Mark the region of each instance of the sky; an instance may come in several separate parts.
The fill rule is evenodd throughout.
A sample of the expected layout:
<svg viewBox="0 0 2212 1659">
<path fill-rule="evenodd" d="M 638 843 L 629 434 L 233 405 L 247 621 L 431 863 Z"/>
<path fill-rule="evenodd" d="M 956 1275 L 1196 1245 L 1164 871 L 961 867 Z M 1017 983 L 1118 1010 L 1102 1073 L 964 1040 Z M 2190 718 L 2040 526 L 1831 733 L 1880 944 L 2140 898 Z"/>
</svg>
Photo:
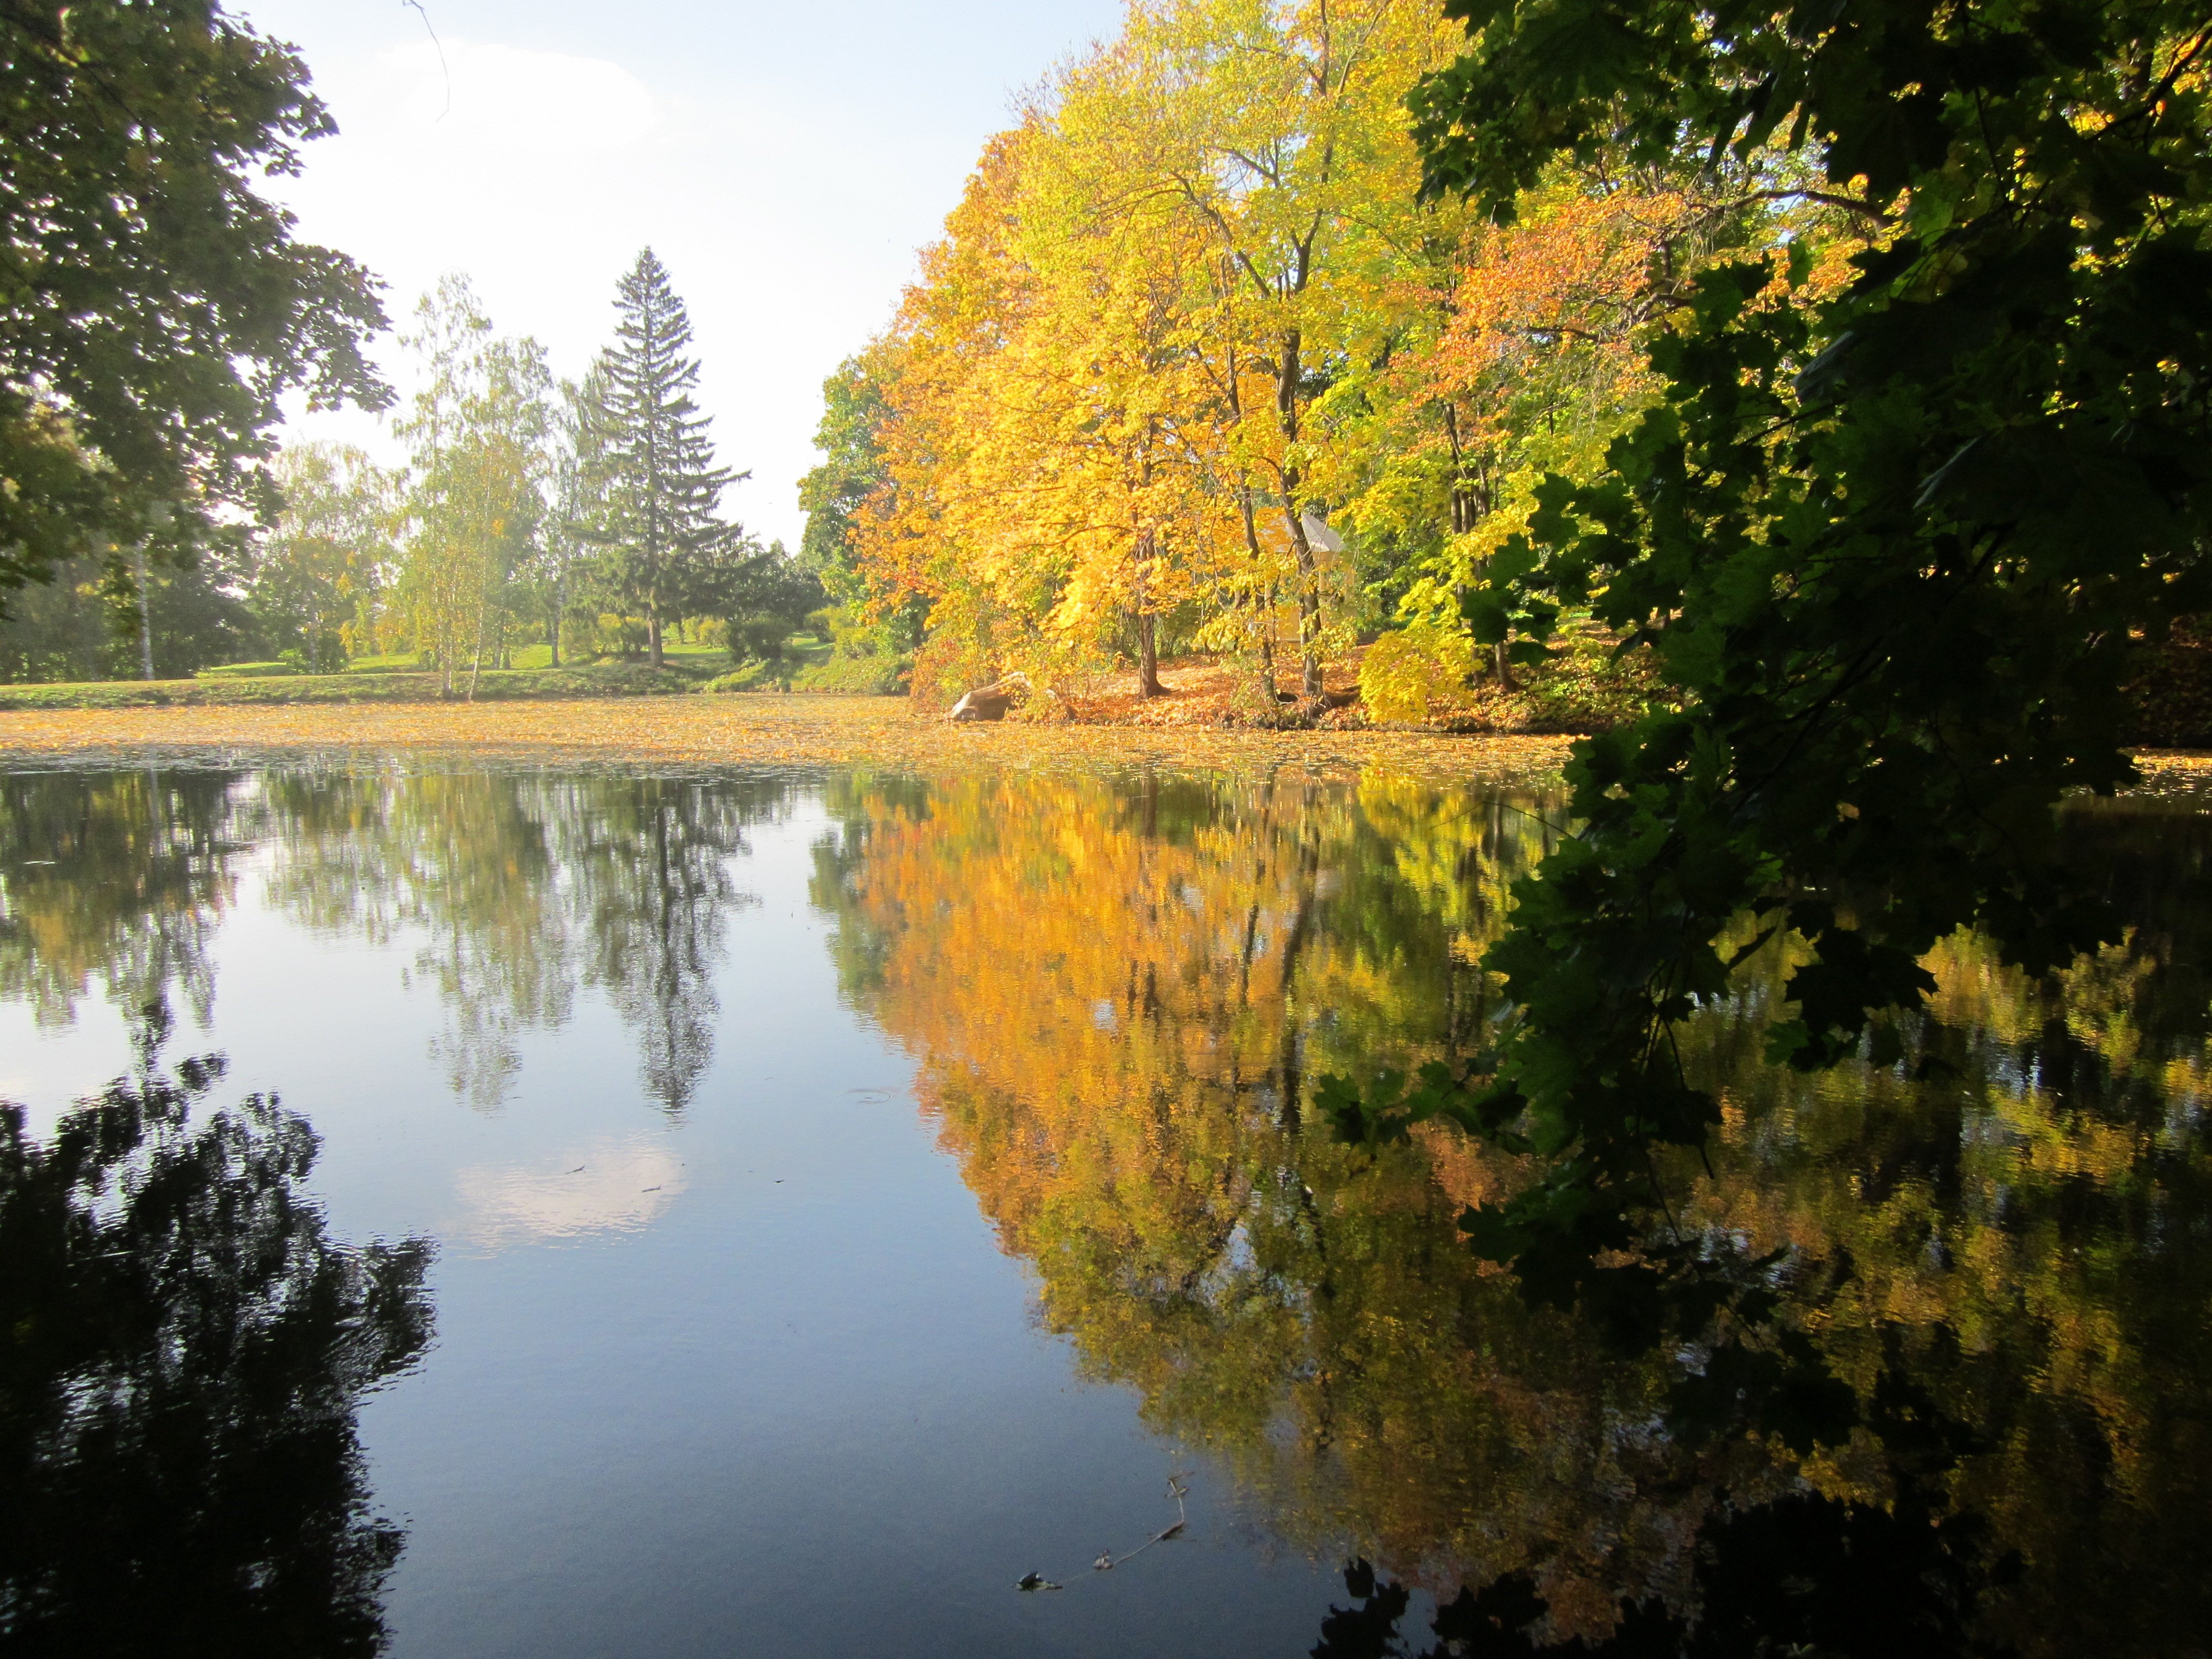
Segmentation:
<svg viewBox="0 0 2212 1659">
<path fill-rule="evenodd" d="M 448 270 L 467 273 L 499 331 L 537 337 L 557 374 L 574 376 L 612 333 L 615 282 L 650 244 L 688 304 L 702 365 L 700 393 L 723 464 L 753 475 L 725 498 L 725 508 L 763 539 L 799 544 L 798 477 L 812 465 L 822 380 L 889 320 L 923 246 L 936 237 L 988 136 L 1010 124 L 1018 100 L 1066 57 L 1118 28 L 1121 0 L 232 0 L 233 13 L 299 48 L 340 132 L 305 148 L 301 175 L 265 185 L 298 216 L 298 236 L 351 253 L 386 283 L 386 306 L 401 329 L 417 297 Z M 399 453 L 379 422 L 354 411 L 310 416 L 295 410 L 285 436 L 357 442 L 392 460 Z M 374 351 L 403 395 L 410 386 L 407 356 L 386 335 Z"/>
</svg>

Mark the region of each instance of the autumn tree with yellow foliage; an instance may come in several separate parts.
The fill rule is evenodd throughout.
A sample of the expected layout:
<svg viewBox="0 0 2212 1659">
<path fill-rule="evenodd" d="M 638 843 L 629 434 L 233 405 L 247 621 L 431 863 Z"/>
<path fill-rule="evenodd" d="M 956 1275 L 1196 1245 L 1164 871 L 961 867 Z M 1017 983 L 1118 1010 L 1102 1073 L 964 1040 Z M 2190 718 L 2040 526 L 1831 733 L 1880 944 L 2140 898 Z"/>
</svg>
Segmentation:
<svg viewBox="0 0 2212 1659">
<path fill-rule="evenodd" d="M 1424 204 L 1407 95 L 1458 50 L 1462 33 L 1431 6 L 1390 0 L 1329 5 L 1261 0 L 1134 0 L 1120 36 L 1066 67 L 1011 130 L 993 139 L 890 331 L 872 346 L 872 492 L 824 528 L 884 615 L 922 601 L 928 615 L 916 686 L 945 694 L 1018 668 L 1049 684 L 1132 661 L 1140 696 L 1158 695 L 1162 651 L 1224 651 L 1252 665 L 1272 702 L 1279 654 L 1305 698 L 1321 694 L 1322 661 L 1370 637 L 1362 688 L 1378 717 L 1420 720 L 1477 674 L 1511 675 L 1504 652 L 1478 652 L 1464 605 L 1498 548 L 1525 525 L 1546 472 L 1586 477 L 1652 392 L 1643 349 L 1675 319 L 1693 276 L 1729 252 L 1802 240 L 1830 272 L 1859 233 L 1760 157 L 1693 171 L 1601 162 L 1557 168 L 1528 191 L 1513 224 L 1496 225 L 1455 201 Z M 1817 280 L 1777 303 L 1806 303 L 1826 289 Z"/>
</svg>

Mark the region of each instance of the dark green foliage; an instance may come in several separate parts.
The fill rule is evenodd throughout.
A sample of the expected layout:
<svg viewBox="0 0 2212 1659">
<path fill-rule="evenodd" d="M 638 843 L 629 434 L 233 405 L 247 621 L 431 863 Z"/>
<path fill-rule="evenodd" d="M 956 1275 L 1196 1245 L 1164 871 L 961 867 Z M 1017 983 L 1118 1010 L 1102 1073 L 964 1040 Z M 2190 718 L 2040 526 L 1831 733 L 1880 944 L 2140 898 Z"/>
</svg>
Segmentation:
<svg viewBox="0 0 2212 1659">
<path fill-rule="evenodd" d="M 50 567 L 46 580 L 21 589 L 9 599 L 8 615 L 0 620 L 0 683 L 95 679 L 110 672 L 113 637 L 100 590 L 104 574 L 96 564 L 70 560 Z"/>
<path fill-rule="evenodd" d="M 887 380 L 895 372 L 880 349 L 848 359 L 823 384 L 824 410 L 814 442 L 825 459 L 799 481 L 799 501 L 807 516 L 798 562 L 817 577 L 830 601 L 842 612 L 835 626 L 838 659 L 911 653 L 921 642 L 927 599 L 917 594 L 878 615 L 872 611 L 870 584 L 855 560 L 854 538 L 856 518 L 871 498 L 891 486 L 882 457 L 881 430 L 890 415 Z M 885 672 L 878 668 L 860 672 L 874 690 Z"/>
<path fill-rule="evenodd" d="M 263 648 L 261 626 L 226 581 L 226 562 L 211 549 L 180 564 L 148 562 L 145 614 L 142 618 L 135 560 L 105 565 L 90 559 L 70 561 L 56 567 L 46 582 L 19 590 L 0 623 L 0 684 L 143 678 L 141 627 L 148 623 L 155 676 L 164 679 L 186 677 L 210 665 L 236 659 Z"/>
<path fill-rule="evenodd" d="M 423 1243 L 348 1248 L 331 1239 L 302 1189 L 317 1148 L 308 1124 L 261 1096 L 194 1124 L 195 1102 L 222 1074 L 220 1057 L 184 1062 L 175 1077 L 120 1082 L 67 1115 L 47 1143 L 28 1138 L 21 1107 L 0 1105 L 0 1644 L 20 1654 L 370 1655 L 385 1645 L 380 1592 L 404 1541 L 399 1528 L 374 1514 L 354 1419 L 362 1396 L 416 1361 L 431 1333 Z"/>
<path fill-rule="evenodd" d="M 611 588 L 633 611 L 647 618 L 652 666 L 661 666 L 664 625 L 684 616 L 690 591 L 740 538 L 718 517 L 721 491 L 742 477 L 714 465 L 708 417 L 700 415 L 691 397 L 699 376 L 699 362 L 685 355 L 693 340 L 685 307 L 671 286 L 666 270 L 648 247 L 618 284 L 617 341 L 596 363 L 590 452 L 599 509 L 593 538 L 607 548 L 606 573 Z"/>
<path fill-rule="evenodd" d="M 1705 1528 L 1696 1539 L 1692 1559 L 1698 1609 L 1686 1619 L 1655 1600 L 1621 1605 L 1613 1633 L 1602 1639 L 1547 1640 L 1540 1632 L 1549 1605 L 1528 1574 L 1509 1575 L 1439 1606 L 1431 1625 L 1437 1644 L 1421 1651 L 1420 1659 L 1510 1659 L 1548 1654 L 1595 1659 L 1734 1659 L 1737 1656 L 1815 1654 L 1835 1659 L 1955 1659 L 2000 1651 L 1972 1637 L 1969 1624 L 1986 1588 L 2005 1571 L 1983 1559 L 1984 1528 L 1944 1516 L 1911 1488 L 1892 1508 L 1849 1504 L 1808 1492 L 1744 1508 Z M 1399 1632 L 1411 1601 L 1403 1586 L 1381 1580 L 1364 1560 L 1344 1572 L 1355 1606 L 1328 1614 L 1311 1659 L 1413 1659 Z"/>
<path fill-rule="evenodd" d="M 188 554 L 226 508 L 258 505 L 257 468 L 285 391 L 305 386 L 312 402 L 382 405 L 389 396 L 360 355 L 362 337 L 385 325 L 373 280 L 349 258 L 291 240 L 289 217 L 250 188 L 255 171 L 293 172 L 300 144 L 332 129 L 298 58 L 204 0 L 102 0 L 76 5 L 0 0 L 0 592 L 49 576 L 61 561 L 146 542 L 177 558 Z"/>
<path fill-rule="evenodd" d="M 763 551 L 752 545 L 734 546 L 706 564 L 695 578 L 686 605 L 690 614 L 712 616 L 723 623 L 732 661 L 757 660 L 771 665 L 781 664 L 787 641 L 825 600 L 823 586 L 812 570 L 787 555 L 779 542 Z"/>
<path fill-rule="evenodd" d="M 2209 21 L 2200 7 L 2133 0 L 1940 8 L 1899 0 L 1849 6 L 1453 1 L 1474 47 L 1415 97 L 1431 190 L 1474 191 L 1500 211 L 1556 153 L 1746 153 L 1771 141 L 1805 149 L 1826 170 L 1825 198 L 1858 204 L 1894 232 L 1839 298 L 1815 310 L 1779 298 L 1777 270 L 1738 264 L 1701 278 L 1683 324 L 1652 348 L 1664 395 L 1612 451 L 1613 477 L 1585 489 L 1553 478 L 1529 533 L 1504 549 L 1472 608 L 1479 635 L 1535 656 L 1565 607 L 1585 605 L 1655 663 L 1665 702 L 1633 727 L 1579 743 L 1568 771 L 1578 830 L 1519 887 L 1512 928 L 1488 956 L 1522 1016 L 1458 1114 L 1521 1135 L 1553 1162 L 1538 1185 L 1474 1223 L 1484 1251 L 1518 1260 L 1532 1290 L 1556 1300 L 1599 1293 L 1598 1254 L 1668 1232 L 1651 1149 L 1701 1143 L 1717 1107 L 1684 1075 L 1674 1033 L 1695 1006 L 1722 994 L 1741 950 L 1779 930 L 1808 943 L 1771 1058 L 1812 1069 L 1856 1051 L 1875 1013 L 1916 1006 L 1929 982 L 1917 959 L 1969 921 L 2033 973 L 2114 935 L 2112 915 L 2063 868 L 2051 808 L 2068 790 L 2111 793 L 2132 775 L 2122 745 L 2131 639 L 2212 604 L 2203 548 L 2212 503 L 2212 256 L 2201 233 L 2212 173 L 2198 84 Z M 1661 1246 L 1656 1271 L 1698 1267 L 1686 1247 Z"/>
</svg>

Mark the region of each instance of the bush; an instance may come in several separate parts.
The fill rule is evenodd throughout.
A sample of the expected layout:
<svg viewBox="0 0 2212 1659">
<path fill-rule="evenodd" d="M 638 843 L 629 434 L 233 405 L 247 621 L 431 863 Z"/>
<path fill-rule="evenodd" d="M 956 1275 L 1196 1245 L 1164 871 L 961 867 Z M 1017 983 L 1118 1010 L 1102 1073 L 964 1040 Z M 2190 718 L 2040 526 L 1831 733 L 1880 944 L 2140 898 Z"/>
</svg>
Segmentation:
<svg viewBox="0 0 2212 1659">
<path fill-rule="evenodd" d="M 1438 704 L 1449 705 L 1462 696 L 1476 667 L 1474 641 L 1462 633 L 1437 630 L 1421 622 L 1403 629 L 1383 633 L 1367 649 L 1361 661 L 1359 681 L 1362 702 L 1372 720 L 1386 722 L 1420 723 L 1428 720 Z"/>
</svg>

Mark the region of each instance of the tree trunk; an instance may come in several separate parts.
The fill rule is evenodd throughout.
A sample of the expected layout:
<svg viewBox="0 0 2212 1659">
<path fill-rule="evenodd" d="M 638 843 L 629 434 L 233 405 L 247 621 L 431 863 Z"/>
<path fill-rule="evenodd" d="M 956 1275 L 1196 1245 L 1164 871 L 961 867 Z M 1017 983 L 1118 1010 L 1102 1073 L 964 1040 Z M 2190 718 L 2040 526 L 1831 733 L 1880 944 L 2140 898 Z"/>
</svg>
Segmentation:
<svg viewBox="0 0 2212 1659">
<path fill-rule="evenodd" d="M 1146 573 L 1155 548 L 1153 534 L 1148 531 L 1139 538 L 1136 596 L 1139 652 L 1139 697 L 1148 699 L 1165 695 L 1158 674 L 1156 617 L 1150 609 Z"/>
<path fill-rule="evenodd" d="M 1274 596 L 1271 584 L 1267 589 L 1255 591 L 1252 598 L 1256 620 L 1264 617 L 1264 626 L 1258 633 L 1258 653 L 1261 686 L 1266 702 L 1273 705 L 1277 690 L 1273 659 Z M 1248 477 L 1240 474 L 1237 489 L 1242 522 L 1248 550 L 1256 570 L 1265 563 L 1265 554 L 1259 538 L 1252 489 Z"/>
<path fill-rule="evenodd" d="M 1299 637 L 1302 667 L 1302 693 L 1308 699 L 1321 697 L 1324 690 L 1319 649 L 1321 616 L 1315 556 L 1295 500 L 1296 471 L 1286 472 L 1285 520 L 1299 576 Z"/>
<path fill-rule="evenodd" d="M 663 631 L 662 621 L 658 607 L 648 611 L 649 665 L 655 670 L 660 669 L 664 663 Z"/>
<path fill-rule="evenodd" d="M 1320 603 L 1313 550 L 1304 531 L 1298 496 L 1302 474 L 1286 456 L 1282 472 L 1282 501 L 1299 580 L 1300 638 L 1303 695 L 1310 699 L 1322 696 L 1322 675 L 1319 656 Z M 1299 399 L 1302 374 L 1302 331 L 1295 327 L 1284 331 L 1277 371 L 1277 398 L 1279 428 L 1288 450 L 1299 437 Z"/>
<path fill-rule="evenodd" d="M 485 610 L 479 606 L 466 701 L 472 703 L 476 693 L 483 647 Z"/>
<path fill-rule="evenodd" d="M 139 611 L 142 678 L 149 683 L 155 678 L 151 645 L 149 583 L 148 563 L 143 545 L 137 550 L 135 557 L 137 595 Z"/>
<path fill-rule="evenodd" d="M 1256 588 L 1252 597 L 1256 622 L 1265 618 L 1258 635 L 1258 654 L 1261 689 L 1265 704 L 1271 708 L 1275 705 L 1277 691 L 1273 653 L 1273 591 L 1271 584 L 1264 589 Z M 1237 493 L 1246 544 L 1255 575 L 1266 564 L 1266 556 L 1258 534 L 1253 491 L 1249 473 L 1240 466 L 1237 477 Z M 1232 425 L 1241 426 L 1244 416 L 1240 393 L 1237 350 L 1232 339 L 1229 345 L 1225 389 Z M 1238 281 L 1232 269 L 1228 279 L 1232 286 Z"/>
<path fill-rule="evenodd" d="M 1455 406 L 1448 398 L 1441 407 L 1451 462 L 1452 477 L 1449 498 L 1451 529 L 1455 535 L 1470 532 L 1490 510 L 1489 488 L 1478 464 L 1472 464 L 1462 444 Z M 1501 641 L 1492 648 L 1492 667 L 1502 690 L 1517 690 L 1510 671 L 1507 645 Z M 1478 578 L 1483 574 L 1484 564 L 1475 567 Z"/>
</svg>

